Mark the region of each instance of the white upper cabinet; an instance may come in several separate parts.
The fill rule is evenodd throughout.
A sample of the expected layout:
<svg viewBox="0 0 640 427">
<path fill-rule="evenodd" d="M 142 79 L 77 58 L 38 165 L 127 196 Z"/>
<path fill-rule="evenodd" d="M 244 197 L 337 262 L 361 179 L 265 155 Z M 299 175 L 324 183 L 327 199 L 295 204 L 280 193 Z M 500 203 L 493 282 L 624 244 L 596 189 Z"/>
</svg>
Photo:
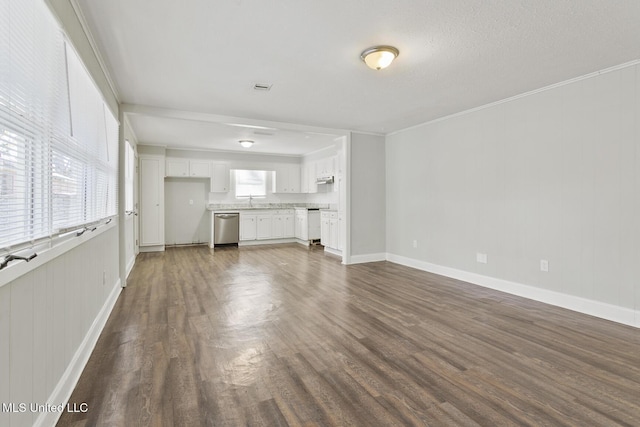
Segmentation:
<svg viewBox="0 0 640 427">
<path fill-rule="evenodd" d="M 189 161 L 186 159 L 180 159 L 166 158 L 166 175 L 164 176 L 171 177 L 185 177 L 189 176 Z"/>
<path fill-rule="evenodd" d="M 292 166 L 280 166 L 276 168 L 274 173 L 273 188 L 274 193 L 301 193 L 301 171 L 300 166 L 296 165 Z"/>
<path fill-rule="evenodd" d="M 306 164 L 307 184 L 307 193 L 318 193 L 318 187 L 316 182 L 317 174 L 316 170 L 318 165 L 314 162 Z"/>
<path fill-rule="evenodd" d="M 228 164 L 220 163 L 213 163 L 212 167 L 211 182 L 211 192 L 230 192 L 230 169 Z"/>
<path fill-rule="evenodd" d="M 321 178 L 333 176 L 335 175 L 335 164 L 336 156 L 322 159 L 316 162 L 316 177 Z"/>
<path fill-rule="evenodd" d="M 166 158 L 166 177 L 178 177 L 211 178 L 211 163 L 207 161 L 176 158 Z"/>
<path fill-rule="evenodd" d="M 300 191 L 302 193 L 308 193 L 308 187 L 309 189 L 308 180 L 309 176 L 308 175 L 308 166 L 307 164 L 303 164 L 300 168 L 300 180 L 301 184 Z"/>
<path fill-rule="evenodd" d="M 211 178 L 211 163 L 207 161 L 189 160 L 189 173 L 191 177 L 198 177 Z"/>
<path fill-rule="evenodd" d="M 289 186 L 291 190 L 291 193 L 301 193 L 301 170 L 300 166 L 289 166 L 289 172 L 288 176 Z"/>
</svg>

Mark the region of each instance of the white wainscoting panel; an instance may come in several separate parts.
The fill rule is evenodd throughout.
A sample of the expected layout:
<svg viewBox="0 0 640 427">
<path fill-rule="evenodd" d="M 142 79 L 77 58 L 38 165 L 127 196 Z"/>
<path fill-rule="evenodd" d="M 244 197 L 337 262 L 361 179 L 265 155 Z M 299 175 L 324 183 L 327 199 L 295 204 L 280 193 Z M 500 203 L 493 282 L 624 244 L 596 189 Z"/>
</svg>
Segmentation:
<svg viewBox="0 0 640 427">
<path fill-rule="evenodd" d="M 54 425 L 59 417 L 59 413 L 31 412 L 30 404 L 49 405 L 66 404 L 103 328 L 120 291 L 118 245 L 118 227 L 112 226 L 88 238 L 83 235 L 83 241 L 69 250 L 51 256 L 43 253 L 41 259 L 48 260 L 0 287 L 0 403 L 5 404 L 4 410 L 0 410 L 0 426 L 17 427 L 37 425 L 42 426 Z M 27 411 L 21 411 L 20 404 L 27 404 Z M 10 404 L 14 404 L 12 412 L 7 410 Z"/>
</svg>

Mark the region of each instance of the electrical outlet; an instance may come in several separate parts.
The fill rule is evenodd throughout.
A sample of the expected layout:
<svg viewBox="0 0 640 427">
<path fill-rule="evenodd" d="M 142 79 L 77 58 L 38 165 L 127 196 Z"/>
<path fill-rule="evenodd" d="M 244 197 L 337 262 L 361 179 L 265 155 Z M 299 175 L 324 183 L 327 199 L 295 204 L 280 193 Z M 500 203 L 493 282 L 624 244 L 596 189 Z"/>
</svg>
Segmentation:
<svg viewBox="0 0 640 427">
<path fill-rule="evenodd" d="M 413 248 L 417 248 L 418 246 L 418 242 L 417 240 L 413 240 Z"/>
<path fill-rule="evenodd" d="M 189 205 L 193 205 L 194 203 L 194 202 L 191 198 L 189 201 Z"/>
<path fill-rule="evenodd" d="M 540 270 L 544 272 L 548 272 L 549 270 L 549 265 L 548 260 L 541 259 L 540 262 Z"/>
<path fill-rule="evenodd" d="M 477 253 L 476 259 L 478 263 L 488 264 L 487 263 L 488 261 L 487 254 L 481 253 Z"/>
</svg>

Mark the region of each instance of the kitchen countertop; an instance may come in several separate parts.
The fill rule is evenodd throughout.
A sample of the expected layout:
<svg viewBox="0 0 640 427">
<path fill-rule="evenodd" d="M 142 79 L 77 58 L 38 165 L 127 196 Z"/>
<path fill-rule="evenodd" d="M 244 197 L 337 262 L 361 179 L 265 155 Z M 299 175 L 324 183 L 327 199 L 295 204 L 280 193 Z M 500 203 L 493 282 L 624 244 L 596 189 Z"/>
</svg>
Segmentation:
<svg viewBox="0 0 640 427">
<path fill-rule="evenodd" d="M 265 210 L 288 209 L 327 209 L 328 205 L 324 204 L 302 203 L 255 203 L 250 207 L 246 202 L 241 204 L 207 204 L 207 210 L 211 211 L 250 210 Z"/>
</svg>

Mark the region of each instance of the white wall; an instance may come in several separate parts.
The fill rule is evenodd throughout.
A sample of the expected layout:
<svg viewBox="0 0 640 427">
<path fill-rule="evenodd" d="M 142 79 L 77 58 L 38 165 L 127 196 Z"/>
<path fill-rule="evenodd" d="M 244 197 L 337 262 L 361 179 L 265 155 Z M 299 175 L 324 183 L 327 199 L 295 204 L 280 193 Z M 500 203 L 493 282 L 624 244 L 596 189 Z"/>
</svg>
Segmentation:
<svg viewBox="0 0 640 427">
<path fill-rule="evenodd" d="M 207 243 L 210 238 L 210 213 L 206 208 L 210 186 L 210 179 L 202 178 L 195 179 L 191 178 L 165 178 L 164 186 L 165 192 L 165 241 L 166 245 L 201 243 Z"/>
<path fill-rule="evenodd" d="M 385 176 L 385 138 L 381 136 L 352 133 L 351 138 L 351 248 L 352 262 L 357 262 L 359 257 L 366 256 L 374 258 L 361 258 L 368 261 L 383 259 L 386 245 L 385 226 L 385 211 L 386 199 Z"/>
<path fill-rule="evenodd" d="M 406 130 L 387 137 L 387 250 L 392 260 L 448 273 L 580 310 L 640 326 L 640 145 L 640 66 L 635 65 L 577 81 L 482 109 Z M 488 264 L 476 263 L 476 252 L 488 253 Z M 540 272 L 540 259 L 549 260 L 549 272 Z"/>
<path fill-rule="evenodd" d="M 0 287 L 0 402 L 11 403 L 65 404 L 70 395 L 120 291 L 118 245 L 118 228 L 116 224 L 96 230 L 97 236 L 91 236 L 89 232 L 78 238 L 84 242 L 49 261 L 44 260 L 45 254 L 41 254 L 30 263 L 43 262 L 39 267 Z M 42 425 L 52 425 L 58 414 L 35 414 L 28 410 L 24 413 L 13 413 L 0 411 L 0 426 L 31 426 L 41 416 Z"/>
</svg>

